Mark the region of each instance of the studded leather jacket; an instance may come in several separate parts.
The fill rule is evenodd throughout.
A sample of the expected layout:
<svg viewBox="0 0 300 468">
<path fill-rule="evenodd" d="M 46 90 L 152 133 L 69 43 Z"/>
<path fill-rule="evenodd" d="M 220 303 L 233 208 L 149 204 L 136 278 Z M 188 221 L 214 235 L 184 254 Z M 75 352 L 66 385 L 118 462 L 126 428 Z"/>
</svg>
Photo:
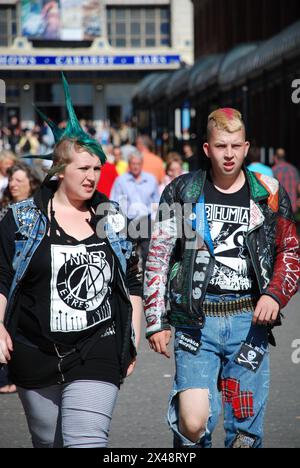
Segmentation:
<svg viewBox="0 0 300 468">
<path fill-rule="evenodd" d="M 205 213 L 205 202 L 203 192 L 207 168 L 203 168 L 196 172 L 179 177 L 166 187 L 161 197 L 160 206 L 151 241 L 146 269 L 144 286 L 145 314 L 147 322 L 147 336 L 174 326 L 204 327 L 205 318 L 201 306 L 214 269 L 215 260 L 213 246 Z M 245 241 L 252 263 L 258 287 L 257 295 L 267 294 L 277 301 L 281 310 L 298 289 L 299 275 L 299 245 L 296 233 L 296 228 L 289 199 L 283 187 L 274 178 L 251 172 L 244 168 L 246 178 L 250 191 L 250 219 Z M 196 279 L 197 289 L 191 286 Z"/>
</svg>

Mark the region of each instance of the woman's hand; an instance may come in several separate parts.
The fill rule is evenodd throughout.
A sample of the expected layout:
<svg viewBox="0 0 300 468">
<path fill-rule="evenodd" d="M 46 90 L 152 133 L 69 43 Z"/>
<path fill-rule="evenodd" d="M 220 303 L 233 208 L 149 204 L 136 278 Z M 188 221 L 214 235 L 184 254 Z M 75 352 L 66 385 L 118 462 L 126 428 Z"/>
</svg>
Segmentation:
<svg viewBox="0 0 300 468">
<path fill-rule="evenodd" d="M 0 323 L 0 363 L 7 364 L 11 357 L 10 353 L 13 351 L 13 346 L 12 341 L 9 334 L 6 329 L 2 323 Z"/>
<path fill-rule="evenodd" d="M 133 372 L 135 368 L 137 359 L 136 357 L 134 358 L 133 359 L 129 365 L 129 368 L 128 366 L 126 377 L 129 377 Z"/>
</svg>

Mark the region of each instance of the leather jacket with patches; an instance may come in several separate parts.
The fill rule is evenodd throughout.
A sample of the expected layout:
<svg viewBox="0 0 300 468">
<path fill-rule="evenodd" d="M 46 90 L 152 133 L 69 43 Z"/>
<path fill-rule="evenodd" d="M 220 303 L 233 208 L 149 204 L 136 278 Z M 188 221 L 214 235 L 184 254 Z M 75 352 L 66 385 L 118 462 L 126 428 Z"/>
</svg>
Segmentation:
<svg viewBox="0 0 300 468">
<path fill-rule="evenodd" d="M 175 326 L 203 327 L 205 320 L 201 307 L 207 287 L 213 273 L 215 261 L 212 242 L 206 217 L 203 190 L 208 168 L 206 167 L 196 172 L 180 176 L 167 186 L 162 195 L 159 209 L 151 241 L 146 267 L 144 287 L 145 313 L 147 324 L 147 337 L 159 331 Z M 258 287 L 257 295 L 267 294 L 276 300 L 282 309 L 298 289 L 299 273 L 299 245 L 296 233 L 296 227 L 289 198 L 284 189 L 275 178 L 251 172 L 244 168 L 246 178 L 250 191 L 250 219 L 245 241 L 253 266 Z M 197 282 L 197 287 L 192 287 L 193 283 Z"/>
</svg>

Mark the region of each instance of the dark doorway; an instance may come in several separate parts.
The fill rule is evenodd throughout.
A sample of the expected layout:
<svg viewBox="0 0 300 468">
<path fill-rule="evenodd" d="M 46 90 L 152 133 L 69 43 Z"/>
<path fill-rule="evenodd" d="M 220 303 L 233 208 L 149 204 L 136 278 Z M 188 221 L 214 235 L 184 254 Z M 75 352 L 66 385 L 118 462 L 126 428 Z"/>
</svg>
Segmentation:
<svg viewBox="0 0 300 468">
<path fill-rule="evenodd" d="M 121 121 L 121 106 L 108 106 L 107 109 L 107 115 L 110 122 L 111 126 L 116 127 L 117 127 L 120 125 Z"/>
</svg>

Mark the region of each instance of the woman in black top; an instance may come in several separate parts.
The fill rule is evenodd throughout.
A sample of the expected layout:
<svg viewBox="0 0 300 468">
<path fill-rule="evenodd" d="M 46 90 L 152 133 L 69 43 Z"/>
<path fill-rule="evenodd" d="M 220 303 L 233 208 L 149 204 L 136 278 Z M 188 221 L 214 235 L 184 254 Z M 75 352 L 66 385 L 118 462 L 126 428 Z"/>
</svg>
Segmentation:
<svg viewBox="0 0 300 468">
<path fill-rule="evenodd" d="M 44 183 L 29 205 L 18 205 L 7 213 L 0 226 L 0 363 L 7 363 L 11 379 L 17 386 L 24 407 L 34 447 L 106 447 L 111 417 L 119 387 L 123 377 L 130 375 L 135 365 L 136 347 L 140 339 L 141 295 L 141 282 L 134 242 L 126 240 L 120 234 L 125 224 L 125 219 L 116 206 L 96 190 L 101 168 L 99 157 L 75 138 L 63 138 L 56 146 L 54 156 L 57 180 Z M 15 272 L 19 268 L 21 279 L 16 281 Z M 18 242 L 23 244 L 18 258 Z"/>
</svg>

